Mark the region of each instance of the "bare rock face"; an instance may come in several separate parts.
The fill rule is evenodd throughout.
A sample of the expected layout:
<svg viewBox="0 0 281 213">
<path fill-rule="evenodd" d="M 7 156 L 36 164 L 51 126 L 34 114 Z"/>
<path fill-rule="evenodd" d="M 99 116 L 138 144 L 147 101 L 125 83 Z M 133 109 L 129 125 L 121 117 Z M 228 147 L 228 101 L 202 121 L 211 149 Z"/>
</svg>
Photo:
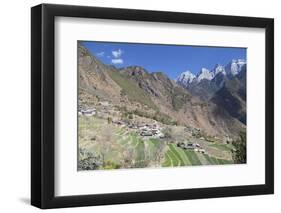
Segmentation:
<svg viewBox="0 0 281 213">
<path fill-rule="evenodd" d="M 246 125 L 246 70 L 244 69 L 238 76 L 226 82 L 222 88 L 218 91 L 216 93 L 213 97 L 211 101 L 213 102 L 225 110 L 233 117 L 237 119 L 241 122 Z"/>
<path fill-rule="evenodd" d="M 87 94 L 89 96 L 93 96 L 93 98 L 112 99 L 118 99 L 120 92 L 121 88 L 111 79 L 107 73 L 107 70 L 112 68 L 105 65 L 98 60 L 93 56 L 90 53 L 85 47 L 80 44 L 78 46 L 78 53 L 79 59 L 78 57 L 79 83 L 78 81 L 79 87 L 79 92 L 83 94 Z"/>
<path fill-rule="evenodd" d="M 105 65 L 92 55 L 82 44 L 78 44 L 79 97 L 80 103 L 88 105 L 96 104 L 99 100 L 106 100 L 118 107 L 126 107 L 127 109 L 151 116 L 163 116 L 163 118 L 168 119 L 179 125 L 188 126 L 199 128 L 212 135 L 237 135 L 241 129 L 245 127 L 246 108 L 245 85 L 245 77 L 246 69 L 230 81 L 224 74 L 224 70 L 217 70 L 217 75 L 210 80 L 210 71 L 202 71 L 207 77 L 201 79 L 199 83 L 195 78 L 189 75 L 190 88 L 171 80 L 162 72 L 157 72 L 151 73 L 139 66 L 132 66 L 118 69 L 113 66 Z M 237 104 L 233 106 L 228 105 L 226 101 L 231 98 Z M 240 84 L 235 84 L 237 80 Z M 205 91 L 209 91 L 208 95 Z M 229 80 L 229 83 L 224 83 Z"/>
<path fill-rule="evenodd" d="M 217 92 L 223 87 L 225 83 L 234 78 L 239 78 L 240 74 L 246 71 L 246 61 L 239 59 L 236 60 L 234 59 L 225 66 L 216 63 L 215 67 L 211 71 L 205 68 L 202 68 L 199 73 L 195 77 L 190 71 L 182 73 L 177 79 L 178 84 L 184 87 L 188 90 L 194 95 L 205 101 L 210 100 L 215 94 Z"/>
</svg>

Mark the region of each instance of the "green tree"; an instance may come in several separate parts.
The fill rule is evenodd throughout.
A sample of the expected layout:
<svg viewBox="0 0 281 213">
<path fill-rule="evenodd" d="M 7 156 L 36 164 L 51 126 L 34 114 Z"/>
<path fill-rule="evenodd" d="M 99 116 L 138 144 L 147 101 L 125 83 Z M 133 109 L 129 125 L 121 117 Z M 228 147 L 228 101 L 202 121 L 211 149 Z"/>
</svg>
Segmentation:
<svg viewBox="0 0 281 213">
<path fill-rule="evenodd" d="M 235 163 L 240 163 L 238 164 L 245 163 L 246 163 L 246 133 L 247 132 L 244 131 L 240 132 L 240 139 L 236 140 L 238 141 L 233 142 L 234 149 L 232 153 L 232 156 Z"/>
<path fill-rule="evenodd" d="M 163 132 L 164 136 L 168 139 L 171 139 L 172 137 L 172 129 L 169 127 L 168 127 L 164 129 Z"/>
</svg>

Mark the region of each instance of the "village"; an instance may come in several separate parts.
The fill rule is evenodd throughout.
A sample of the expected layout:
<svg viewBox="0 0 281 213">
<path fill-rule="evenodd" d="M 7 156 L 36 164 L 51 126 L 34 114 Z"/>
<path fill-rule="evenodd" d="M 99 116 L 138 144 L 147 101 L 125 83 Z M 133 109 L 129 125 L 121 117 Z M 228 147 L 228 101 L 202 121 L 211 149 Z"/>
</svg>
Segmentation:
<svg viewBox="0 0 281 213">
<path fill-rule="evenodd" d="M 132 109 L 124 108 L 115 105 L 107 101 L 100 101 L 90 105 L 79 103 L 78 108 L 78 117 L 80 122 L 91 124 L 91 129 L 86 129 L 88 138 L 84 137 L 82 146 L 99 156 L 104 153 L 106 149 L 102 146 L 105 137 L 108 141 L 106 144 L 113 150 L 116 154 L 110 155 L 106 158 L 108 162 L 115 163 L 122 167 L 123 166 L 141 167 L 148 164 L 159 166 L 199 165 L 228 164 L 232 162 L 232 141 L 225 135 L 226 141 L 214 135 L 208 135 L 202 129 L 195 127 L 170 124 L 166 124 L 151 117 L 135 113 Z M 85 131 L 84 123 L 81 127 Z"/>
<path fill-rule="evenodd" d="M 177 146 L 183 149 L 188 150 L 192 150 L 196 152 L 203 153 L 201 154 L 206 154 L 205 148 L 204 150 L 199 143 L 189 143 L 179 142 L 181 143 L 177 143 Z"/>
<path fill-rule="evenodd" d="M 154 138 L 163 139 L 161 140 L 166 141 L 166 136 L 163 132 L 164 126 L 160 124 L 160 123 L 156 121 L 146 122 L 138 122 L 134 120 L 121 119 L 118 111 L 114 110 L 114 108 L 109 102 L 103 101 L 105 102 L 99 102 L 98 107 L 93 107 L 79 106 L 78 113 L 79 116 L 85 116 L 89 117 L 92 116 L 96 116 L 100 118 L 107 119 L 109 122 L 127 130 L 128 131 L 133 131 L 137 133 L 141 137 L 145 139 Z M 176 145 L 178 147 L 185 150 L 190 150 L 204 154 L 208 152 L 198 143 L 194 143 L 186 141 L 180 142 L 174 142 Z M 185 131 L 189 133 L 191 136 L 196 137 L 200 136 L 200 128 L 185 127 Z M 200 140 L 206 140 L 201 135 Z M 112 119 L 113 115 L 119 119 Z"/>
<path fill-rule="evenodd" d="M 108 116 L 112 116 L 113 114 L 117 115 L 119 113 L 115 111 L 111 109 L 111 110 L 108 109 L 110 105 L 109 103 L 105 102 L 101 102 L 99 106 L 103 106 L 102 110 L 97 110 L 97 108 L 93 107 L 85 107 L 79 106 L 78 113 L 79 116 L 95 116 L 106 119 L 114 124 L 124 128 L 136 131 L 139 135 L 139 136 L 146 137 L 159 138 L 163 138 L 165 137 L 163 133 L 162 132 L 162 127 L 160 127 L 159 123 L 155 121 L 151 123 L 139 122 L 134 121 L 130 121 L 127 119 L 113 119 Z"/>
</svg>

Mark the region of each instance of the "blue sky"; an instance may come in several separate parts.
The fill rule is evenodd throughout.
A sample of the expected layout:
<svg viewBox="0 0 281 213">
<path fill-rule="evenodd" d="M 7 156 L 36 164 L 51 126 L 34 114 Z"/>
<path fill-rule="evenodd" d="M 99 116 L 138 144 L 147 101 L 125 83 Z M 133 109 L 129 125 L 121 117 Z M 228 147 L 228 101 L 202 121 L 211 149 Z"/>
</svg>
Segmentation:
<svg viewBox="0 0 281 213">
<path fill-rule="evenodd" d="M 168 75 L 171 79 L 175 79 L 183 72 L 189 70 L 195 74 L 199 72 L 202 67 L 212 70 L 216 64 L 226 65 L 228 63 L 233 59 L 246 59 L 246 48 L 235 48 L 215 47 L 197 46 L 175 45 L 147 44 L 128 43 L 106 42 L 84 41 L 83 44 L 89 51 L 105 64 L 113 65 L 119 68 L 129 66 L 135 65 L 144 67 L 147 71 L 152 72 L 160 71 Z"/>
</svg>

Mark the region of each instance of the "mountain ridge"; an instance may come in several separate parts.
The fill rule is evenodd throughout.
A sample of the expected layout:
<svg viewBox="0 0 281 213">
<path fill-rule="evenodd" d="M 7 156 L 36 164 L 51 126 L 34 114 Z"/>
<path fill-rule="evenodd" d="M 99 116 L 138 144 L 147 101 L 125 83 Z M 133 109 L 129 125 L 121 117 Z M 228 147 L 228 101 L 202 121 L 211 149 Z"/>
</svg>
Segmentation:
<svg viewBox="0 0 281 213">
<path fill-rule="evenodd" d="M 181 73 L 176 80 L 177 83 L 185 88 L 191 92 L 192 94 L 197 96 L 204 100 L 210 100 L 216 92 L 223 87 L 225 82 L 234 78 L 244 69 L 246 69 L 246 61 L 242 59 L 233 59 L 224 66 L 220 64 L 216 64 L 212 70 L 209 70 L 205 68 L 201 68 L 200 72 L 196 76 L 189 71 L 187 76 L 185 72 Z"/>
<path fill-rule="evenodd" d="M 109 101 L 115 106 L 119 108 L 125 108 L 129 112 L 137 112 L 142 115 L 155 119 L 162 119 L 163 122 L 174 123 L 185 126 L 190 126 L 204 130 L 207 133 L 213 135 L 238 135 L 239 131 L 246 126 L 238 119 L 232 115 L 228 109 L 222 109 L 218 104 L 221 100 L 218 98 L 208 102 L 202 100 L 199 96 L 193 95 L 193 92 L 170 79 L 167 75 L 162 72 L 155 72 L 151 73 L 139 66 L 132 66 L 120 68 L 104 64 L 94 56 L 80 43 L 78 48 L 79 84 L 79 104 L 84 105 L 95 105 L 101 100 L 105 100 Z M 202 78 L 199 83 L 204 84 L 212 81 Z"/>
</svg>

